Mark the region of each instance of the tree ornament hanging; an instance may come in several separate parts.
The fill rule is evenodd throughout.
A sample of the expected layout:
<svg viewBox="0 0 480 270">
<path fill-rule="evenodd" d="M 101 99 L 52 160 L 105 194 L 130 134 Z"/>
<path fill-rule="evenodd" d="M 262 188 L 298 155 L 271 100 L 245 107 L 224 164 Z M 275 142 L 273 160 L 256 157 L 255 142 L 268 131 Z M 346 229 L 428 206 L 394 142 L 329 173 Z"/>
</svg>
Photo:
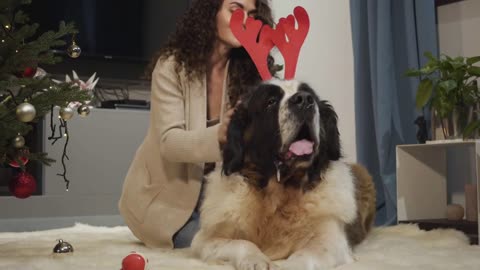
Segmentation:
<svg viewBox="0 0 480 270">
<path fill-rule="evenodd" d="M 68 55 L 72 58 L 78 58 L 80 56 L 81 52 L 81 49 L 74 41 L 71 46 L 68 49 Z"/>
<path fill-rule="evenodd" d="M 47 74 L 47 72 L 43 69 L 39 67 L 38 66 L 35 70 L 35 74 L 34 74 L 33 78 L 41 79 L 45 77 Z"/>
<path fill-rule="evenodd" d="M 85 117 L 89 115 L 90 111 L 90 109 L 88 105 L 84 104 L 80 106 L 79 106 L 77 110 L 78 114 L 83 117 Z"/>
<path fill-rule="evenodd" d="M 71 107 L 67 106 L 61 108 L 59 114 L 62 119 L 66 121 L 71 119 L 74 115 L 74 111 Z"/>
<path fill-rule="evenodd" d="M 12 145 L 16 148 L 21 148 L 25 146 L 25 141 L 24 137 L 20 134 L 18 134 L 12 141 Z"/>
<path fill-rule="evenodd" d="M 29 158 L 28 157 L 29 153 L 28 149 L 19 149 L 21 150 L 17 151 L 17 157 L 16 157 L 22 164 L 24 166 L 29 162 Z M 9 162 L 10 167 L 19 168 L 21 167 L 19 163 L 15 160 L 13 160 Z"/>
<path fill-rule="evenodd" d="M 34 119 L 36 115 L 36 111 L 35 107 L 31 104 L 27 102 L 25 102 L 20 104 L 19 104 L 16 109 L 16 115 L 18 120 L 22 122 L 30 122 Z"/>
<path fill-rule="evenodd" d="M 9 189 L 12 194 L 16 197 L 22 199 L 28 198 L 29 197 L 35 192 L 37 187 L 35 178 L 30 174 L 27 172 L 20 172 L 17 176 L 12 179 L 9 184 Z"/>
<path fill-rule="evenodd" d="M 68 47 L 67 51 L 68 55 L 72 58 L 78 58 L 81 54 L 81 49 L 76 43 L 75 39 L 75 35 L 73 35 L 72 38 L 72 44 Z"/>
<path fill-rule="evenodd" d="M 30 78 L 34 77 L 35 73 L 36 75 L 37 69 L 33 67 L 26 67 L 23 72 L 22 75 L 23 77 Z"/>
</svg>

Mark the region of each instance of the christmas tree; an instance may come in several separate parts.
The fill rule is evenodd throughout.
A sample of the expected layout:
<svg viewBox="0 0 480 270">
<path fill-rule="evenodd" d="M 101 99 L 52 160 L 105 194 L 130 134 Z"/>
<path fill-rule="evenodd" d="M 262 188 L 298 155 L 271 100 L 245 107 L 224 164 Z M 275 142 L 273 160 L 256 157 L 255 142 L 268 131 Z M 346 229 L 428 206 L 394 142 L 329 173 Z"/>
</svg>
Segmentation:
<svg viewBox="0 0 480 270">
<path fill-rule="evenodd" d="M 25 143 L 24 136 L 31 132 L 34 125 L 57 106 L 60 108 L 60 136 L 55 137 L 52 130 L 52 138 L 56 140 L 68 135 L 66 131 L 66 122 L 73 114 L 74 107 L 68 105 L 76 103 L 80 114 L 88 114 L 88 108 L 87 104 L 91 97 L 90 93 L 82 89 L 73 81 L 62 82 L 54 81 L 40 66 L 58 63 L 63 59 L 54 53 L 54 49 L 66 51 L 73 58 L 79 57 L 80 49 L 74 42 L 68 47 L 66 40 L 72 40 L 77 31 L 73 23 L 59 22 L 58 30 L 41 33 L 37 33 L 38 23 L 30 23 L 28 16 L 21 9 L 30 4 L 31 0 L 1 0 L 0 5 L 0 166 L 8 166 L 19 167 L 24 172 L 26 161 L 36 160 L 48 165 L 56 160 L 49 158 L 47 153 L 33 153 Z"/>
</svg>

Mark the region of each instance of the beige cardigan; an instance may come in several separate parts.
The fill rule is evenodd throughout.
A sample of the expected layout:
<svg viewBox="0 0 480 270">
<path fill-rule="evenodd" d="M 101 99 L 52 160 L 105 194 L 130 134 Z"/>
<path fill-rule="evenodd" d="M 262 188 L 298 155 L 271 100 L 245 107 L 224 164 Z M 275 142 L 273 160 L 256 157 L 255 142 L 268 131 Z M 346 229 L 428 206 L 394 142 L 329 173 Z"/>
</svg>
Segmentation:
<svg viewBox="0 0 480 270">
<path fill-rule="evenodd" d="M 158 61 L 152 75 L 150 125 L 143 142 L 137 150 L 124 182 L 122 194 L 119 203 L 119 211 L 133 234 L 148 246 L 173 248 L 172 237 L 187 221 L 192 213 L 199 195 L 205 162 L 219 162 L 221 157 L 217 133 L 220 124 L 207 128 L 207 100 L 206 79 L 205 75 L 201 80 L 188 80 L 183 72 L 178 74 L 174 71 L 175 59 L 171 58 Z M 225 112 L 226 102 L 226 76 L 224 82 L 221 112 Z"/>
</svg>

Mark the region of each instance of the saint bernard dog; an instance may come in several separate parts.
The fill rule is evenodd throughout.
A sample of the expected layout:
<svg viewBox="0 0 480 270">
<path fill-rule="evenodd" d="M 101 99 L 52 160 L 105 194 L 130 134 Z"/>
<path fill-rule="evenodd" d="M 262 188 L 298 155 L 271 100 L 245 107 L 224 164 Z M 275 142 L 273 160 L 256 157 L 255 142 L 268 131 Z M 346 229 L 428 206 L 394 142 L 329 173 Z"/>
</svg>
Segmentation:
<svg viewBox="0 0 480 270">
<path fill-rule="evenodd" d="M 231 264 L 237 269 L 291 269 L 300 270 L 327 269 L 353 261 L 352 248 L 363 240 L 371 228 L 375 215 L 375 189 L 371 177 L 366 169 L 357 164 L 350 164 L 342 160 L 341 148 L 336 113 L 328 102 L 320 99 L 309 85 L 295 80 L 272 80 L 261 84 L 238 105 L 232 117 L 227 133 L 227 142 L 223 149 L 223 161 L 206 177 L 205 192 L 200 212 L 200 229 L 193 239 L 191 248 L 198 257 L 205 261 L 221 261 Z"/>
</svg>

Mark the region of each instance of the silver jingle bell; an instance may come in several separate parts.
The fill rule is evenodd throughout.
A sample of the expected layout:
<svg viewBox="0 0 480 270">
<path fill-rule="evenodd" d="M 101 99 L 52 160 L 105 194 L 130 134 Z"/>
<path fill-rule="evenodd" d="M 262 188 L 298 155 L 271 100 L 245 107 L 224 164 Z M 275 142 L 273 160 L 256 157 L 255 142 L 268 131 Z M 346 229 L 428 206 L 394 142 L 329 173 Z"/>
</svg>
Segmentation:
<svg viewBox="0 0 480 270">
<path fill-rule="evenodd" d="M 90 109 L 88 105 L 85 104 L 78 107 L 77 111 L 80 116 L 85 117 L 89 115 L 90 111 Z"/>
<path fill-rule="evenodd" d="M 60 110 L 59 114 L 62 119 L 66 121 L 71 119 L 74 115 L 74 110 L 72 108 L 67 106 L 68 107 L 62 107 Z"/>
<path fill-rule="evenodd" d="M 28 122 L 32 121 L 35 117 L 36 115 L 36 111 L 35 107 L 31 104 L 27 102 L 26 102 L 19 104 L 16 109 L 16 115 L 18 120 L 22 122 Z"/>
<path fill-rule="evenodd" d="M 12 141 L 12 145 L 16 148 L 21 148 L 25 146 L 25 141 L 24 137 L 19 134 L 19 135 L 16 136 Z"/>
<path fill-rule="evenodd" d="M 66 242 L 64 242 L 61 238 L 53 249 L 53 252 L 56 253 L 73 253 L 74 250 L 72 245 L 70 243 Z"/>
</svg>

